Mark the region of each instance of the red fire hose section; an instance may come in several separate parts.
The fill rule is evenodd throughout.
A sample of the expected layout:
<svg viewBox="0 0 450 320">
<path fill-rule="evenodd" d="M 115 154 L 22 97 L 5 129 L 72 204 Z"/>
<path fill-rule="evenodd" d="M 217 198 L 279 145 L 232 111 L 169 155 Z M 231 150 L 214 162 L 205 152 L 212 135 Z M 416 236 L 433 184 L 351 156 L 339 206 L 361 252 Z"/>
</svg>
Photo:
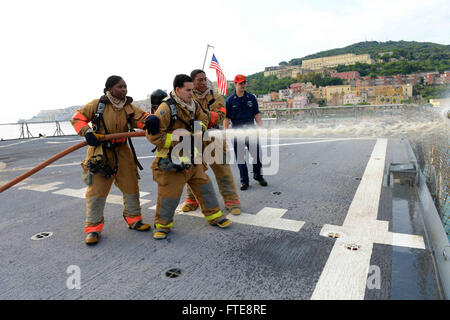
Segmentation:
<svg viewBox="0 0 450 320">
<path fill-rule="evenodd" d="M 83 141 L 72 146 L 64 150 L 35 167 L 0 187 L 0 193 L 8 189 L 23 180 L 29 177 L 44 168 L 50 164 L 72 152 L 77 150 L 87 145 L 87 141 Z M 138 131 L 136 132 L 131 132 L 111 134 L 107 135 L 103 138 L 99 141 L 107 140 L 132 137 L 145 136 L 145 131 Z"/>
</svg>

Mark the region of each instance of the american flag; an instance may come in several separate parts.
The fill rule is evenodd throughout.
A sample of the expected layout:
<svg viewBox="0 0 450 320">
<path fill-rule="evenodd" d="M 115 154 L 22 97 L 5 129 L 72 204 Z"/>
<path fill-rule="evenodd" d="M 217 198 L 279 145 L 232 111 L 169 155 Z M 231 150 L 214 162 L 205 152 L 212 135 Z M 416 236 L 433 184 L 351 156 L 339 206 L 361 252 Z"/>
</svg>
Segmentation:
<svg viewBox="0 0 450 320">
<path fill-rule="evenodd" d="M 222 71 L 217 59 L 216 58 L 214 54 L 213 54 L 210 66 L 210 68 L 215 69 L 218 80 L 218 91 L 221 95 L 226 96 L 227 92 L 228 84 L 225 76 Z"/>
</svg>

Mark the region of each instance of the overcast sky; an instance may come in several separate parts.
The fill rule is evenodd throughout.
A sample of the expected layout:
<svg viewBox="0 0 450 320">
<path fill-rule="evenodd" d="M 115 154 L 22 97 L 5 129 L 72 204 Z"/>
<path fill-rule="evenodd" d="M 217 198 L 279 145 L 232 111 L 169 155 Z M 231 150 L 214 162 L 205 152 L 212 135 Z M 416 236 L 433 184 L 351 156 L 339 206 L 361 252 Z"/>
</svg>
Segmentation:
<svg viewBox="0 0 450 320">
<path fill-rule="evenodd" d="M 402 40 L 450 44 L 450 1 L 444 0 L 309 1 L 298 0 L 258 1 L 195 1 L 79 0 L 75 1 L 29 0 L 0 1 L 0 86 L 2 94 L 0 101 L 2 113 L 0 123 L 14 122 L 21 118 L 29 118 L 44 109 L 54 109 L 83 104 L 101 96 L 107 76 L 114 74 L 122 76 L 128 84 L 128 94 L 136 100 L 142 100 L 156 88 L 171 89 L 173 76 L 202 67 L 207 44 L 214 46 L 214 52 L 227 78 L 232 79 L 237 73 L 250 74 L 263 71 L 265 67 L 325 50 L 343 47 L 361 41 L 375 41 Z M 205 67 L 208 76 L 212 81 L 216 80 L 215 71 L 208 68 L 212 51 L 210 50 Z"/>
</svg>

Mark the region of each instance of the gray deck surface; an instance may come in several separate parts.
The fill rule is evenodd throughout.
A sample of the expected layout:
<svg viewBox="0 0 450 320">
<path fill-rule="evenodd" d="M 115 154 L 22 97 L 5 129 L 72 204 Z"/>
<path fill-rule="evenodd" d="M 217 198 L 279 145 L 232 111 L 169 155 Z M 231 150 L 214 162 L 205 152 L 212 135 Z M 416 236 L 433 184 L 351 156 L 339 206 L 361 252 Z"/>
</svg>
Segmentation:
<svg viewBox="0 0 450 320">
<path fill-rule="evenodd" d="M 281 218 L 304 222 L 303 227 L 297 232 L 236 222 L 224 230 L 208 225 L 204 219 L 186 214 L 176 214 L 174 228 L 166 240 L 157 241 L 152 238 L 152 232 L 138 232 L 127 229 L 123 219 L 121 204 L 107 203 L 105 210 L 105 224 L 100 242 L 94 247 L 85 246 L 84 239 L 85 199 L 74 195 L 57 194 L 64 189 L 80 190 L 86 187 L 81 180 L 81 169 L 79 165 L 85 154 L 85 148 L 72 153 L 12 188 L 0 194 L 0 299 L 208 299 L 258 299 L 306 300 L 311 298 L 336 241 L 319 233 L 325 224 L 342 226 L 377 139 L 359 139 L 322 142 L 318 139 L 282 139 L 279 143 L 310 143 L 280 146 L 280 166 L 278 174 L 265 177 L 270 185 L 264 189 L 252 180 L 248 191 L 238 191 L 244 213 L 253 216 L 265 208 L 280 208 L 288 210 Z M 364 299 L 441 299 L 432 259 L 425 237 L 426 250 L 374 243 L 369 266 L 378 266 L 381 275 L 379 288 L 366 288 Z M 82 140 L 75 136 L 60 138 L 50 138 L 30 140 L 22 143 L 18 140 L 0 142 L 0 161 L 5 164 L 0 173 L 0 182 L 3 184 L 62 150 Z M 389 221 L 389 232 L 425 236 L 420 206 L 414 188 L 400 185 L 394 188 L 382 187 L 377 220 Z M 151 145 L 143 138 L 133 138 L 134 144 L 145 170 L 141 171 L 140 190 L 149 194 L 143 195 L 142 213 L 145 221 L 152 224 L 157 186 L 153 180 L 150 167 L 152 160 Z M 389 139 L 385 167 L 390 162 L 407 162 L 407 155 L 401 140 Z M 79 266 L 81 289 L 68 289 L 66 282 L 72 274 L 67 272 L 69 266 Z M 44 231 L 54 233 L 51 237 L 37 241 L 29 239 L 34 235 Z M 166 278 L 166 271 L 178 267 L 183 273 L 177 278 Z M 232 165 L 235 182 L 239 188 L 239 173 L 236 165 Z M 111 194 L 121 196 L 120 191 L 113 185 Z M 43 191 L 42 185 L 52 184 L 47 191 Z M 330 283 L 330 290 L 338 290 Z M 208 174 L 214 179 L 212 171 L 208 170 Z"/>
</svg>

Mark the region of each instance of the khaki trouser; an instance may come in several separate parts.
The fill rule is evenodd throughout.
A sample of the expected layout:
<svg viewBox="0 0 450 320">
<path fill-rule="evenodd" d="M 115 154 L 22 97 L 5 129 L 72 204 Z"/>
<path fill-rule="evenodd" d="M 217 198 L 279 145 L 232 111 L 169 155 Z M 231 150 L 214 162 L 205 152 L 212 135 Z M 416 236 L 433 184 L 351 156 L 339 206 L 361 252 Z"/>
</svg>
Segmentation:
<svg viewBox="0 0 450 320">
<path fill-rule="evenodd" d="M 155 228 L 169 231 L 173 225 L 173 218 L 185 185 L 188 184 L 198 202 L 202 212 L 209 224 L 215 224 L 223 218 L 211 181 L 204 171 L 204 165 L 194 165 L 184 172 L 163 171 L 159 168 L 153 168 L 153 178 L 158 184 L 158 192 L 155 219 Z"/>
<path fill-rule="evenodd" d="M 230 210 L 234 208 L 240 208 L 240 204 L 238 196 L 236 190 L 234 182 L 233 177 L 229 164 L 221 164 L 212 163 L 210 166 L 216 178 L 220 194 L 221 194 L 224 200 L 226 208 Z M 198 203 L 194 195 L 188 185 L 186 192 L 186 202 L 191 204 L 198 205 Z"/>
<path fill-rule="evenodd" d="M 227 163 L 227 153 L 226 140 L 220 139 L 216 141 L 216 139 L 212 137 L 211 142 L 204 141 L 203 146 L 203 151 L 209 145 L 216 144 L 216 147 L 222 147 L 223 157 L 223 163 L 211 163 L 210 166 L 216 178 L 217 183 L 219 188 L 219 191 L 223 198 L 227 209 L 230 210 L 234 208 L 240 208 L 240 202 L 236 190 L 233 177 L 230 166 Z M 198 203 L 194 195 L 188 185 L 186 192 L 186 197 L 185 202 L 189 204 L 198 205 Z M 215 150 L 210 153 L 213 158 L 215 155 Z"/>
<path fill-rule="evenodd" d="M 132 153 L 127 144 L 115 147 L 118 159 L 118 171 L 116 177 L 106 178 L 100 174 L 95 174 L 90 177 L 84 161 L 82 165 L 83 169 L 83 177 L 88 187 L 86 194 L 87 208 L 87 216 L 85 224 L 85 232 L 88 233 L 94 231 L 101 232 L 104 224 L 104 211 L 105 203 L 113 182 L 120 190 L 123 194 L 123 215 L 126 222 L 130 225 L 141 219 L 141 209 L 140 205 L 137 167 L 134 161 Z M 114 156 L 111 150 L 107 150 L 108 158 L 110 162 L 112 168 L 114 164 Z"/>
</svg>

